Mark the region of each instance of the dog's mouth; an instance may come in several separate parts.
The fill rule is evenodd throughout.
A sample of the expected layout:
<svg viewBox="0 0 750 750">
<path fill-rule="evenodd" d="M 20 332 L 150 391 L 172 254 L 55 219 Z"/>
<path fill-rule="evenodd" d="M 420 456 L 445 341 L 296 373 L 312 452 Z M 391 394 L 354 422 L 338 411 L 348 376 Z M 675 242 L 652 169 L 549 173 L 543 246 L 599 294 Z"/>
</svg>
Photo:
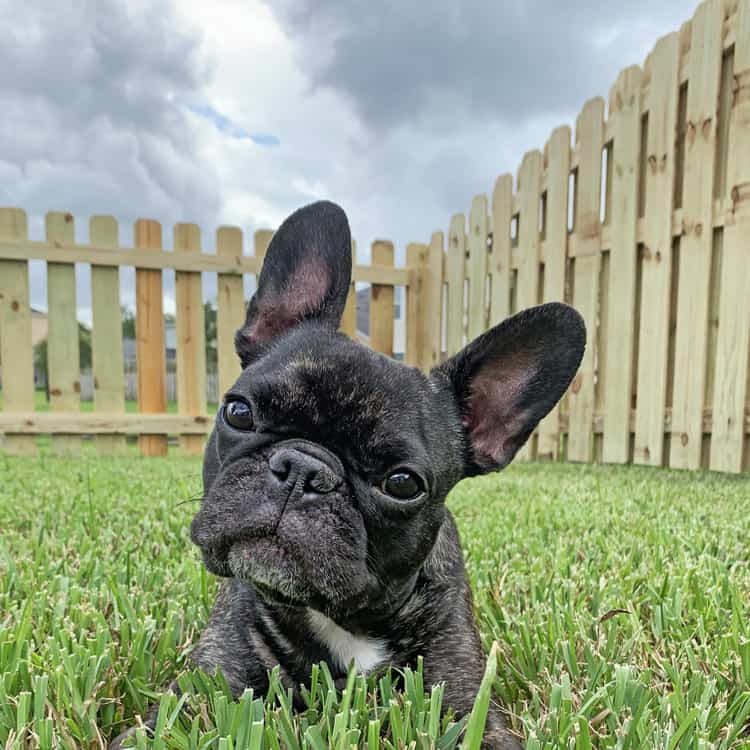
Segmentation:
<svg viewBox="0 0 750 750">
<path fill-rule="evenodd" d="M 325 611 L 330 607 L 357 607 L 382 585 L 368 564 L 367 533 L 361 515 L 352 501 L 351 492 L 335 491 L 314 500 L 306 496 L 289 500 L 285 494 L 269 490 L 269 481 L 261 480 L 246 467 L 241 475 L 225 477 L 211 492 L 191 524 L 191 540 L 200 548 L 205 566 L 213 574 L 246 582 L 254 586 L 263 597 L 286 603 L 293 602 Z"/>
<path fill-rule="evenodd" d="M 313 592 L 306 579 L 302 566 L 296 558 L 277 536 L 269 535 L 260 537 L 249 537 L 236 540 L 229 546 L 226 559 L 229 570 L 234 577 L 252 583 L 264 594 L 285 603 L 307 603 Z"/>
</svg>

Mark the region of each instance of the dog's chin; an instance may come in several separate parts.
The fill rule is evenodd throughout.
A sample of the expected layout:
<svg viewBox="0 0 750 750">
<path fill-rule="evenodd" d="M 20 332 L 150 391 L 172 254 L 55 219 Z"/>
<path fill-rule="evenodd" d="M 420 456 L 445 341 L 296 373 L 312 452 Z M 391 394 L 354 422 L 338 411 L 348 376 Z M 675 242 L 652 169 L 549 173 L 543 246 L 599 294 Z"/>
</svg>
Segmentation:
<svg viewBox="0 0 750 750">
<path fill-rule="evenodd" d="M 311 607 L 330 616 L 354 615 L 381 601 L 384 593 L 375 576 L 362 565 L 331 565 L 331 560 L 323 561 L 317 559 L 301 560 L 295 548 L 273 533 L 250 535 L 230 540 L 201 540 L 204 565 L 212 574 L 227 578 L 233 578 L 251 585 L 268 602 L 293 607 Z"/>
<path fill-rule="evenodd" d="M 282 604 L 304 606 L 310 602 L 313 594 L 312 589 L 305 579 L 299 563 L 281 546 L 274 540 L 267 538 L 254 538 L 235 541 L 229 549 L 227 556 L 227 566 L 232 576 L 240 580 L 253 584 L 263 596 Z"/>
</svg>

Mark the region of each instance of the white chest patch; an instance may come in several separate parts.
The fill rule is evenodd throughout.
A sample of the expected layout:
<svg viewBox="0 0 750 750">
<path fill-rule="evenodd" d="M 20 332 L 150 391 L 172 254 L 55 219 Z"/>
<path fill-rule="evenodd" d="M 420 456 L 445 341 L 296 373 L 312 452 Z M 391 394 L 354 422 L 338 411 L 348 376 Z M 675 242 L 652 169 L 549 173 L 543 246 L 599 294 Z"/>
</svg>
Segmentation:
<svg viewBox="0 0 750 750">
<path fill-rule="evenodd" d="M 312 630 L 321 643 L 328 649 L 337 666 L 345 671 L 353 658 L 357 670 L 366 673 L 387 661 L 392 656 L 385 641 L 380 639 L 358 636 L 342 628 L 329 618 L 316 610 L 308 609 L 308 620 Z"/>
</svg>

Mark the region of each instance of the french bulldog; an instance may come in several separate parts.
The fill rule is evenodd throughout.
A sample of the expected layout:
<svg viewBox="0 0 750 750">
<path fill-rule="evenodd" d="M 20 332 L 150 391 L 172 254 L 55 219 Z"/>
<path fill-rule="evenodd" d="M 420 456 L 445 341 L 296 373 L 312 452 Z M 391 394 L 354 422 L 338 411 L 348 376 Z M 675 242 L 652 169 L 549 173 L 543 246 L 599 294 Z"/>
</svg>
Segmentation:
<svg viewBox="0 0 750 750">
<path fill-rule="evenodd" d="M 324 200 L 300 209 L 286 219 L 272 238 L 245 321 L 234 337 L 243 372 L 224 397 L 206 448 L 203 471 L 204 495 L 190 532 L 208 571 L 225 579 L 207 625 L 190 657 L 194 665 L 210 673 L 219 668 L 236 695 L 248 687 L 264 695 L 270 671 L 275 665 L 301 708 L 299 686 L 309 680 L 312 665 L 324 660 L 338 680 L 344 678 L 352 661 L 361 672 L 413 665 L 421 654 L 426 685 L 445 683 L 445 702 L 460 717 L 471 710 L 486 663 L 473 612 L 472 597 L 455 522 L 445 503 L 447 494 L 461 479 L 504 468 L 566 391 L 579 366 L 587 339 L 582 317 L 569 306 L 553 303 L 526 310 L 493 327 L 427 374 L 367 348 L 338 331 L 351 281 L 351 238 L 347 217 L 339 206 Z M 500 708 L 492 705 L 485 730 L 484 747 L 502 750 L 521 748 L 519 740 L 507 730 Z M 110 745 L 118 749 L 130 730 Z"/>
</svg>

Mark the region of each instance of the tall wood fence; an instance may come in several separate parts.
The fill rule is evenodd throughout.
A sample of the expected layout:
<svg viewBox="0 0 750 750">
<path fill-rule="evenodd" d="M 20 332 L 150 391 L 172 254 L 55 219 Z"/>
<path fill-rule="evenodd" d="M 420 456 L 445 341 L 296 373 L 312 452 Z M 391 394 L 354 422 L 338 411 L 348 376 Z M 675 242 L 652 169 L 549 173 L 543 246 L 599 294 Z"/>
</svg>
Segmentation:
<svg viewBox="0 0 750 750">
<path fill-rule="evenodd" d="M 464 343 L 512 313 L 543 301 L 564 300 L 574 305 L 587 320 L 589 341 L 583 364 L 562 404 L 542 422 L 521 457 L 712 469 L 737 473 L 750 469 L 750 0 L 707 0 L 680 30 L 659 40 L 643 66 L 624 69 L 610 90 L 608 108 L 600 97 L 585 103 L 574 128 L 557 127 L 543 149 L 525 154 L 516 177 L 500 175 L 491 194 L 474 197 L 468 215 L 454 214 L 447 230 L 406 248 L 406 267 L 395 267 L 392 243 L 372 243 L 372 265 L 354 265 L 354 281 L 370 283 L 369 346 L 393 354 L 393 287 L 406 288 L 406 362 L 427 369 L 459 349 Z M 243 274 L 257 274 L 272 233 L 257 232 L 251 256 L 239 229 L 222 227 L 215 235 L 215 252 L 202 252 L 200 230 L 190 223 L 175 226 L 171 252 L 164 248 L 161 225 L 148 219 L 136 223 L 134 248 L 119 247 L 117 222 L 109 216 L 90 221 L 90 245 L 76 244 L 73 217 L 60 212 L 47 215 L 45 241 L 29 241 L 24 212 L 0 209 L 0 356 L 3 398 L 0 425 L 8 453 L 34 453 L 38 434 L 51 434 L 55 451 L 77 452 L 82 435 L 94 435 L 100 452 L 121 452 L 127 435 L 137 435 L 142 454 L 164 454 L 168 435 L 177 435 L 184 452 L 199 453 L 213 418 L 206 414 L 206 377 L 201 272 L 218 273 L 218 390 L 225 391 L 239 372 L 231 337 L 243 318 Z M 28 260 L 47 260 L 50 412 L 34 411 Z M 80 412 L 74 263 L 92 265 L 94 412 Z M 125 411 L 118 267 L 136 267 L 138 413 Z M 166 414 L 162 270 L 176 270 L 177 368 L 177 414 Z M 356 336 L 354 284 L 341 329 Z"/>
<path fill-rule="evenodd" d="M 435 297 L 441 280 L 447 285 L 447 350 L 454 353 L 464 341 L 513 312 L 543 301 L 564 300 L 576 306 L 588 324 L 588 345 L 583 364 L 562 406 L 545 420 L 525 450 L 525 457 L 556 458 L 562 450 L 569 461 L 627 463 L 740 472 L 750 466 L 750 0 L 707 0 L 680 30 L 659 40 L 643 65 L 622 70 L 609 93 L 608 108 L 600 97 L 586 102 L 572 132 L 566 125 L 555 130 L 544 147 L 524 155 L 514 184 L 511 174 L 498 177 L 491 196 L 479 195 L 472 200 L 467 223 L 464 213 L 452 217 L 444 256 L 444 236 L 438 231 L 423 252 L 427 261 L 426 282 Z M 425 361 L 435 362 L 440 350 L 434 329 L 427 328 L 418 337 L 432 336 L 433 344 L 424 353 Z"/>
</svg>

